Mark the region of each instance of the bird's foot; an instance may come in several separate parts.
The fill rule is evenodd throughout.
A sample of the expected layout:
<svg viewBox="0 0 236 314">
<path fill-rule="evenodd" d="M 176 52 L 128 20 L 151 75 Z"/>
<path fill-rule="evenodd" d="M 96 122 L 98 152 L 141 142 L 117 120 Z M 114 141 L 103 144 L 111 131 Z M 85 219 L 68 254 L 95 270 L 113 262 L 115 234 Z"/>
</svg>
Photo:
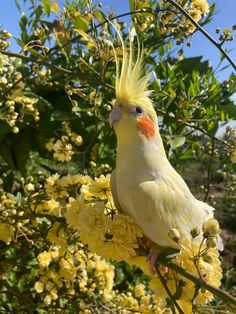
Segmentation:
<svg viewBox="0 0 236 314">
<path fill-rule="evenodd" d="M 155 274 L 155 266 L 156 260 L 161 253 L 163 252 L 163 248 L 159 246 L 155 246 L 151 248 L 149 254 L 147 256 L 147 261 L 149 268 L 149 270 L 152 275 Z M 168 272 L 168 268 L 165 266 L 160 266 L 161 273 L 162 272 L 166 274 Z"/>
</svg>

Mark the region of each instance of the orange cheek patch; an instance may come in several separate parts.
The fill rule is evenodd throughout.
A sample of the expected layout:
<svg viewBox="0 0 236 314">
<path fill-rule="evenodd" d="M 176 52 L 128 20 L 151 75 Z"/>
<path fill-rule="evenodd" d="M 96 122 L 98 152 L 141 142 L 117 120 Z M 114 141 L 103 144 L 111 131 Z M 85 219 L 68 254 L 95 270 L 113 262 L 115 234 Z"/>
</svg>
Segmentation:
<svg viewBox="0 0 236 314">
<path fill-rule="evenodd" d="M 148 138 L 150 138 L 154 136 L 155 134 L 155 127 L 154 123 L 150 120 L 146 118 L 140 118 L 138 122 L 138 127 L 142 133 L 144 135 Z"/>
</svg>

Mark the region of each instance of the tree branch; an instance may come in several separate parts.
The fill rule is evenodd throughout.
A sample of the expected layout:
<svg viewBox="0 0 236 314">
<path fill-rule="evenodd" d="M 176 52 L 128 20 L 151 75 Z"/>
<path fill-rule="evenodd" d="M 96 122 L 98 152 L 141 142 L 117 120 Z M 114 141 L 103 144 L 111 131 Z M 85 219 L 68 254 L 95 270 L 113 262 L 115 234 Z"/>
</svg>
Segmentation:
<svg viewBox="0 0 236 314">
<path fill-rule="evenodd" d="M 186 126 L 190 126 L 189 127 L 197 130 L 206 135 L 212 139 L 217 141 L 231 149 L 233 148 L 232 146 L 225 141 L 219 138 L 218 138 L 211 134 L 206 131 L 200 127 L 187 122 L 183 122 Z"/>
<path fill-rule="evenodd" d="M 203 288 L 204 288 L 210 292 L 214 295 L 219 297 L 222 300 L 230 307 L 233 309 L 236 309 L 236 299 L 226 292 L 209 284 L 204 281 L 203 281 L 198 277 L 187 271 L 178 265 L 175 264 L 166 260 L 167 259 L 160 256 L 157 258 L 156 265 L 161 264 L 178 273 L 187 279 L 191 281 L 197 285 Z"/>
<path fill-rule="evenodd" d="M 165 281 L 165 280 L 162 275 L 158 267 L 158 265 L 155 265 L 155 269 L 158 276 L 165 290 L 169 297 L 172 301 L 174 304 L 174 305 L 178 311 L 179 314 L 184 314 L 184 313 L 180 307 L 177 302 L 174 298 Z"/>
<path fill-rule="evenodd" d="M 232 66 L 236 72 L 236 65 L 234 62 L 223 47 L 222 48 L 222 43 L 217 42 L 214 38 L 199 25 L 187 12 L 187 11 L 182 8 L 176 1 L 172 0 L 164 0 L 167 2 L 171 4 L 181 12 L 201 33 L 216 47 L 217 47 L 220 52 L 222 53 Z"/>
</svg>

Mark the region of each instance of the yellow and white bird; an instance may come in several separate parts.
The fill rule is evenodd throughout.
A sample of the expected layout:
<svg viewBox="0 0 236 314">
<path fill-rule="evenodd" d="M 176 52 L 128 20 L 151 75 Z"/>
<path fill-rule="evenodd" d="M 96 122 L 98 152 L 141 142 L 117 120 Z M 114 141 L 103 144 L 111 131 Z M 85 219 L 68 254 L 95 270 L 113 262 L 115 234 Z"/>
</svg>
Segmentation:
<svg viewBox="0 0 236 314">
<path fill-rule="evenodd" d="M 110 125 L 114 127 L 117 138 L 117 147 L 116 168 L 111 175 L 111 189 L 115 204 L 122 211 L 133 218 L 136 223 L 143 229 L 144 234 L 156 244 L 162 247 L 168 247 L 179 248 L 178 244 L 170 238 L 168 232 L 175 227 L 180 233 L 181 237 L 190 236 L 190 231 L 197 227 L 201 228 L 205 220 L 213 217 L 213 208 L 207 204 L 195 198 L 185 182 L 168 161 L 158 127 L 158 119 L 151 100 L 148 85 L 150 78 L 150 74 L 143 75 L 143 67 L 142 54 L 139 49 L 136 60 L 134 62 L 132 43 L 128 54 L 123 43 L 123 60 L 120 68 L 116 57 L 117 68 L 116 87 L 116 97 L 109 119 Z"/>
</svg>

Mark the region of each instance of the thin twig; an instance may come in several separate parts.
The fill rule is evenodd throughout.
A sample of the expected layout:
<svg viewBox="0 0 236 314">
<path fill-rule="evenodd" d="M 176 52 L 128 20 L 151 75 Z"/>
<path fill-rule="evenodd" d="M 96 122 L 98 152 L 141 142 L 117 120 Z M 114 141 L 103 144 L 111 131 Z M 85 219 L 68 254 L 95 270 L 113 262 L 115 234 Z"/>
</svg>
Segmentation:
<svg viewBox="0 0 236 314">
<path fill-rule="evenodd" d="M 58 71 L 62 72 L 66 74 L 72 74 L 72 71 L 49 63 L 48 64 L 48 60 L 42 61 L 44 60 L 39 60 L 35 58 L 29 57 L 23 54 L 12 52 L 10 51 L 0 50 L 0 54 L 9 56 L 10 57 L 14 57 L 19 58 L 23 60 L 33 62 L 44 65 L 48 67 L 52 68 Z"/>
<path fill-rule="evenodd" d="M 191 128 L 199 131 L 205 135 L 216 141 L 217 141 L 222 144 L 226 146 L 231 149 L 234 147 L 230 145 L 230 144 L 225 141 L 221 139 L 216 137 L 213 135 L 209 133 L 205 130 L 198 126 L 189 122 L 183 121 L 179 121 L 186 126 L 190 127 Z M 167 114 L 168 113 L 160 109 L 155 108 L 156 112 L 163 116 L 167 116 L 170 119 L 176 122 L 176 118 Z"/>
<path fill-rule="evenodd" d="M 219 138 L 218 138 L 211 134 L 206 131 L 200 127 L 187 122 L 183 122 L 184 124 L 185 125 L 197 130 L 206 135 L 212 139 L 217 141 L 231 149 L 233 148 L 232 146 L 225 141 Z"/>
<path fill-rule="evenodd" d="M 214 46 L 218 48 L 218 50 L 222 53 L 232 66 L 236 72 L 236 65 L 234 62 L 223 47 L 222 46 L 222 42 L 218 42 L 207 32 L 189 15 L 187 11 L 182 8 L 176 1 L 172 0 L 164 0 L 167 2 L 171 4 L 176 7 L 179 11 L 181 11 L 186 18 L 205 36 Z"/>
<path fill-rule="evenodd" d="M 180 307 L 177 302 L 174 298 L 166 283 L 166 282 L 161 273 L 158 267 L 158 265 L 155 265 L 155 269 L 158 276 L 163 286 L 166 291 L 166 292 L 171 300 L 173 301 L 174 305 L 180 314 L 184 314 L 184 313 Z"/>
<path fill-rule="evenodd" d="M 156 16 L 156 13 L 151 10 L 145 9 L 147 10 L 142 9 L 140 10 L 136 10 L 124 13 L 104 20 L 103 22 L 96 25 L 95 25 L 89 29 L 88 30 L 86 33 L 88 34 L 95 30 L 96 29 L 106 24 L 109 24 L 109 22 L 120 18 L 141 13 L 150 13 Z M 62 45 L 57 45 L 49 50 L 49 52 L 50 56 L 54 55 L 57 51 L 62 49 L 66 47 L 68 45 L 80 39 L 81 37 L 81 35 L 80 34 L 74 37 L 73 37 Z"/>
<path fill-rule="evenodd" d="M 208 198 L 210 192 L 211 184 L 212 171 L 212 167 L 213 159 L 215 151 L 215 143 L 214 139 L 212 139 L 211 148 L 210 159 L 208 164 L 207 177 L 207 182 L 206 193 L 204 198 L 204 202 L 206 202 Z"/>
</svg>

